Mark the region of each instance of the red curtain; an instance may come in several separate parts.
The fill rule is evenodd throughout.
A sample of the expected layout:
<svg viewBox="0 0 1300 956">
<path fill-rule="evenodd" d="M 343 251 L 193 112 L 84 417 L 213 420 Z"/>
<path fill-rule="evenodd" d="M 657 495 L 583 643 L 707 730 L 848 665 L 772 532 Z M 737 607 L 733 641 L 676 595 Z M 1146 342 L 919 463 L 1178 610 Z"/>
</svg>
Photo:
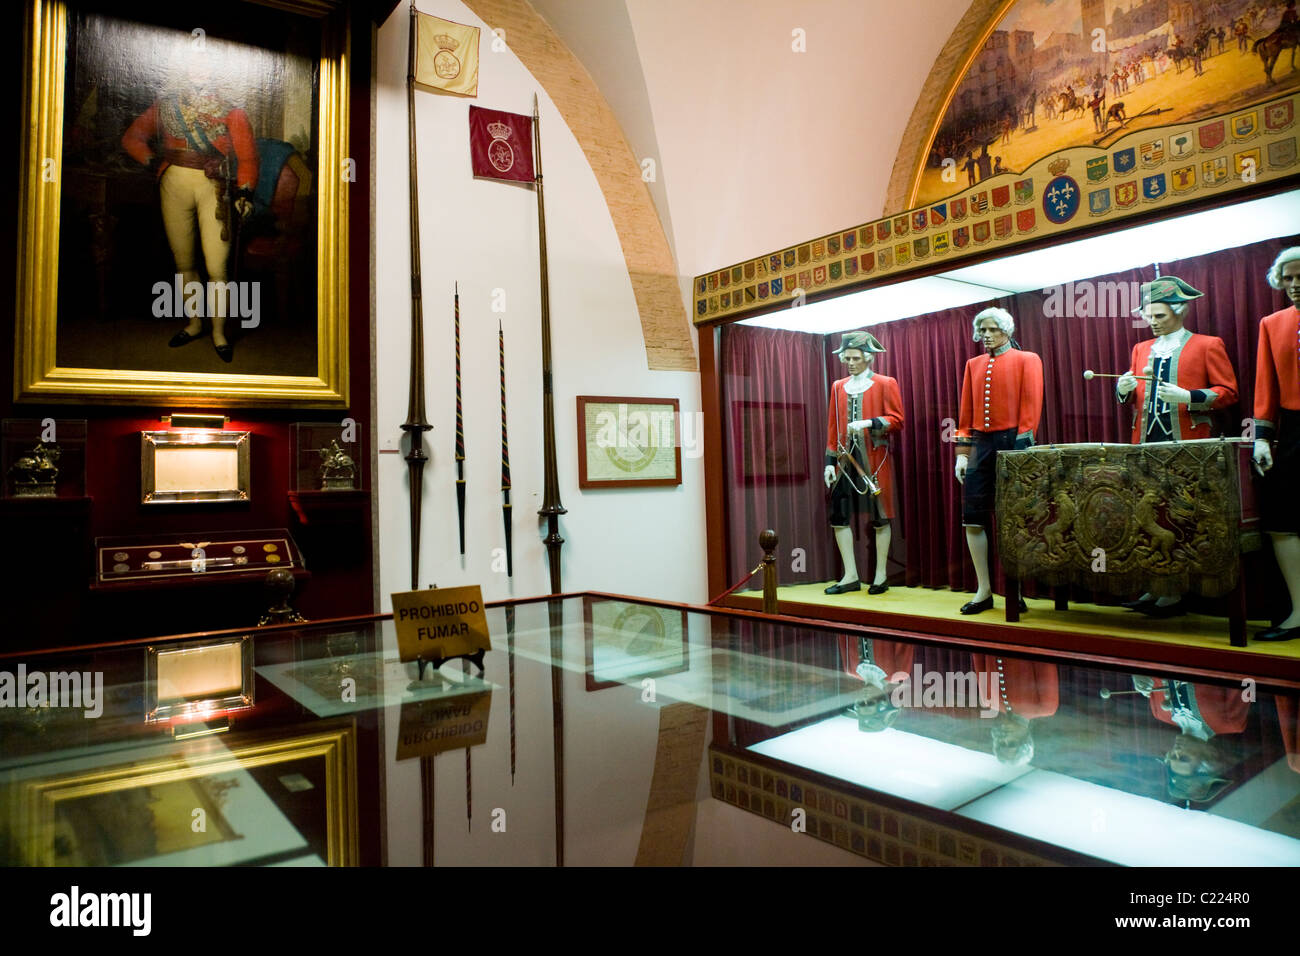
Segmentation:
<svg viewBox="0 0 1300 956">
<path fill-rule="evenodd" d="M 1151 332 L 1127 310 L 1139 304 L 1107 293 L 1088 305 L 1086 291 L 1119 289 L 1111 283 L 1141 283 L 1154 279 L 1154 268 L 1146 267 L 1052 288 L 868 327 L 888 351 L 877 357 L 876 369 L 899 380 L 907 422 L 891 446 L 899 498 L 891 555 L 891 583 L 970 590 L 976 586 L 960 524 L 960 489 L 953 475 L 955 451 L 953 440 L 963 365 L 980 350 L 971 335 L 971 321 L 978 311 L 997 304 L 1012 313 L 1020 346 L 1042 356 L 1046 397 L 1037 442 L 1128 442 L 1132 411 L 1114 402 L 1114 379 L 1083 380 L 1084 369 L 1115 374 L 1127 370 L 1132 346 Z M 765 527 L 775 528 L 782 541 L 781 584 L 827 581 L 841 574 L 826 516 L 827 493 L 821 478 L 828 383 L 845 375 L 833 351 L 841 338 L 731 325 L 722 330 L 723 407 L 739 401 L 803 405 L 810 446 L 808 478 L 770 482 L 738 479 L 734 460 L 728 460 L 729 572 L 733 582 L 758 563 L 757 534 Z M 1191 331 L 1221 337 L 1237 372 L 1240 400 L 1218 416 L 1223 434 L 1241 435 L 1244 420 L 1252 418 L 1258 319 L 1290 304 L 1267 284 L 1265 274 L 1279 250 L 1300 243 L 1300 237 L 1267 241 L 1204 256 L 1160 264 L 1161 275 L 1177 275 L 1206 294 L 1191 305 L 1184 322 Z M 728 452 L 755 463 L 792 454 L 787 430 L 776 428 L 739 435 L 728 420 Z M 858 570 L 870 575 L 868 548 L 859 543 Z M 806 566 L 801 570 L 791 547 L 806 549 Z"/>
<path fill-rule="evenodd" d="M 779 575 L 782 583 L 820 581 L 832 576 L 827 500 L 821 477 L 825 443 L 827 383 L 825 376 L 824 342 L 821 336 L 731 324 L 722 328 L 721 365 L 728 487 L 728 582 L 735 585 L 763 558 L 757 536 L 767 527 L 777 530 L 779 537 Z"/>
</svg>

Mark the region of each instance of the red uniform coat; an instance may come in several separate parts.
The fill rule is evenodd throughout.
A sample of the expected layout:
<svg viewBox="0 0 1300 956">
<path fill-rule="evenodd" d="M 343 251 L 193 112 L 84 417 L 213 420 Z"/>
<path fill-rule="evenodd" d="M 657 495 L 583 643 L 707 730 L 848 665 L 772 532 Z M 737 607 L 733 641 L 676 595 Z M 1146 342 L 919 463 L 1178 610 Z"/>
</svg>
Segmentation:
<svg viewBox="0 0 1300 956">
<path fill-rule="evenodd" d="M 957 437 L 959 445 L 973 443 L 973 432 L 992 432 L 1015 427 L 1017 437 L 1030 436 L 1031 443 L 1041 416 L 1043 400 L 1043 374 L 1041 358 L 1036 354 L 1012 348 L 995 357 L 986 352 L 966 362 L 962 386 Z"/>
<path fill-rule="evenodd" d="M 1170 383 L 1189 390 L 1206 390 L 1213 396 L 1201 403 L 1171 405 L 1171 419 L 1174 440 L 1213 438 L 1210 410 L 1229 406 L 1237 402 L 1237 380 L 1222 340 L 1217 337 L 1191 333 L 1189 338 L 1174 356 Z M 1127 401 L 1137 400 L 1131 435 L 1131 443 L 1141 443 L 1146 432 L 1146 407 L 1147 382 L 1140 377 L 1147 366 L 1151 365 L 1151 351 L 1156 339 L 1148 339 L 1135 344 L 1131 356 L 1131 372 L 1139 378 L 1136 391 L 1129 395 Z"/>
<path fill-rule="evenodd" d="M 1255 403 L 1256 437 L 1271 439 L 1277 427 L 1280 408 L 1300 412 L 1300 310 L 1292 306 L 1261 319 L 1255 385 Z"/>
<path fill-rule="evenodd" d="M 1214 685 L 1192 684 L 1197 708 L 1206 723 L 1216 734 L 1231 734 L 1240 733 L 1245 729 L 1250 703 L 1244 700 L 1241 687 L 1223 687 Z M 1165 707 L 1166 694 L 1164 680 L 1156 680 L 1156 685 L 1149 698 L 1150 709 L 1157 719 L 1167 724 L 1175 725 L 1170 710 Z"/>
<path fill-rule="evenodd" d="M 876 446 L 871 436 L 898 432 L 904 425 L 904 416 L 900 391 L 896 379 L 880 374 L 873 374 L 871 387 L 861 394 L 862 421 L 881 417 L 887 424 L 883 432 L 863 431 L 859 440 L 865 446 L 868 471 L 873 472 L 881 491 L 879 502 L 885 518 L 894 518 L 894 489 L 892 462 L 887 445 Z M 826 450 L 828 463 L 841 450 L 850 447 L 848 407 L 848 396 L 844 385 L 849 381 L 848 377 L 835 381 L 832 386 L 828 414 L 828 438 Z M 861 486 L 861 478 L 849 465 L 849 473 L 855 485 Z"/>
<path fill-rule="evenodd" d="M 1059 671 L 1055 664 L 977 653 L 972 655 L 972 665 L 977 675 L 988 673 L 992 678 L 977 678 L 981 699 L 980 704 L 983 709 L 1002 710 L 1000 672 L 1004 680 L 1008 703 L 1012 712 L 1027 719 L 1051 716 L 1057 712 L 1059 705 Z M 983 700 L 986 685 L 992 692 L 993 700 Z"/>
<path fill-rule="evenodd" d="M 255 138 L 245 112 L 240 108 L 226 110 L 224 115 L 198 114 L 193 123 L 202 129 L 207 140 L 224 156 L 235 155 L 238 161 L 236 178 L 237 187 L 252 189 L 258 180 L 259 164 Z M 173 97 L 155 102 L 133 122 L 123 136 L 122 145 L 125 151 L 144 166 L 155 157 L 155 140 L 160 141 L 162 162 L 158 170 L 159 178 L 170 164 L 168 155 L 194 154 L 190 141 L 182 134 L 174 134 L 169 128 L 178 126 L 181 120 L 161 123 L 160 110 L 175 110 L 177 100 Z M 181 165 L 194 165 L 183 161 Z"/>
</svg>

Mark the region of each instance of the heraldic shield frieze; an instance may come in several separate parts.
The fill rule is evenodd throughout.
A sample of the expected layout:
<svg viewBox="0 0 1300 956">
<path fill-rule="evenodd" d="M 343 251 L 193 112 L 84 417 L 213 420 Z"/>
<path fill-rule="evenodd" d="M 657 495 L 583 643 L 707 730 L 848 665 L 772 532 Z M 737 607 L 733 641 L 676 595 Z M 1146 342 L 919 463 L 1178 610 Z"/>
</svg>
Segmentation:
<svg viewBox="0 0 1300 956">
<path fill-rule="evenodd" d="M 1009 170 L 963 186 L 949 186 L 955 192 L 919 207 L 846 230 L 801 242 L 741 263 L 714 270 L 696 278 L 696 322 L 707 323 L 783 306 L 799 289 L 852 287 L 940 262 L 958 263 L 965 257 L 1088 226 L 1121 222 L 1127 217 L 1253 187 L 1300 171 L 1295 124 L 1297 92 L 1246 110 L 1239 109 L 1215 118 L 1142 128 L 1106 144 L 1074 146 L 1040 160 L 1024 170 Z M 513 178 L 498 170 L 511 163 L 511 152 L 518 149 L 520 131 L 483 127 L 493 177 Z M 796 282 L 769 283 L 765 297 L 757 287 L 769 268 L 790 271 L 795 262 L 823 267 Z M 739 287 L 726 304 L 712 305 L 709 293 L 728 284 Z M 875 256 L 861 255 L 855 246 L 883 245 Z"/>
</svg>

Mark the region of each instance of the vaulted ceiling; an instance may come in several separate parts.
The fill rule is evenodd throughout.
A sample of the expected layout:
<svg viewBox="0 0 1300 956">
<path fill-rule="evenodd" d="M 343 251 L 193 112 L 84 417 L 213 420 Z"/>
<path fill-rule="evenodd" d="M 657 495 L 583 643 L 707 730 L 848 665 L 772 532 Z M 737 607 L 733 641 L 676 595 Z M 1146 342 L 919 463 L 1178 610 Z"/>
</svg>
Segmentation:
<svg viewBox="0 0 1300 956">
<path fill-rule="evenodd" d="M 881 215 L 895 154 L 928 73 L 971 0 L 920 0 L 916 5 L 882 0 L 533 0 L 533 6 L 582 62 L 610 104 L 642 166 L 681 275 L 690 276 Z"/>
</svg>

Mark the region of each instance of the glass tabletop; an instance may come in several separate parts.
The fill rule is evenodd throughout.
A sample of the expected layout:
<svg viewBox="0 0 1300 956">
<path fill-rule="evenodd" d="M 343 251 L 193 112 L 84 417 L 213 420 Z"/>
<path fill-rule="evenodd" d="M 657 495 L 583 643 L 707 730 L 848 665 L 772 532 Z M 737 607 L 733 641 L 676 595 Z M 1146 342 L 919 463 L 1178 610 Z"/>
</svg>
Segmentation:
<svg viewBox="0 0 1300 956">
<path fill-rule="evenodd" d="M 491 646 L 480 668 L 460 659 L 435 667 L 399 661 L 393 621 L 385 617 L 0 657 L 0 862 L 10 865 L 554 865 L 868 863 L 927 865 L 1123 864 L 1128 865 L 1293 865 L 1300 862 L 1300 765 L 1296 692 L 1277 680 L 1005 652 L 977 644 L 933 643 L 870 629 L 788 623 L 755 615 L 587 594 L 488 607 Z M 160 690 L 158 657 L 241 646 L 246 673 L 218 655 L 204 661 L 231 674 L 232 688 L 182 703 Z"/>
</svg>

